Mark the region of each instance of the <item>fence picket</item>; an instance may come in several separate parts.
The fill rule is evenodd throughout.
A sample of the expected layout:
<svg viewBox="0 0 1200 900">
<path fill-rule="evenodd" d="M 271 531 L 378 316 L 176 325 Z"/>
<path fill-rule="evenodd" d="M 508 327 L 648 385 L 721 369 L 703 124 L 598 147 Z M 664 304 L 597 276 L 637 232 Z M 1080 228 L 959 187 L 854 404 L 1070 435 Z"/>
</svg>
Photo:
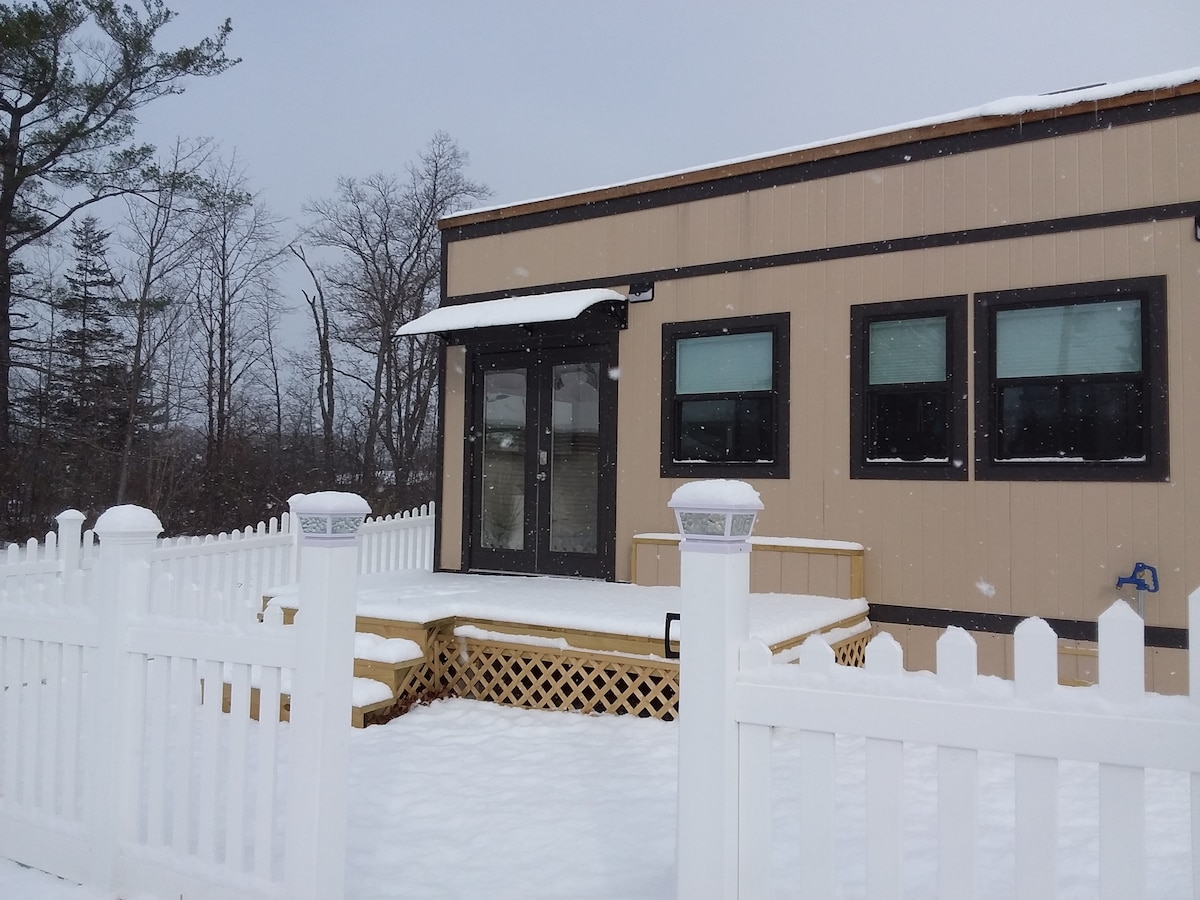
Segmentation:
<svg viewBox="0 0 1200 900">
<path fill-rule="evenodd" d="M 225 841 L 225 862 L 240 871 L 245 869 L 244 841 L 243 835 L 246 812 L 245 806 L 246 796 L 248 754 L 247 749 L 250 715 L 251 666 L 247 664 L 233 663 L 231 675 L 226 680 L 229 685 L 230 697 L 227 727 L 229 746 L 226 776 Z"/>
<path fill-rule="evenodd" d="M 1099 645 L 1099 683 L 1101 692 L 1108 700 L 1118 703 L 1133 702 L 1143 697 L 1145 690 L 1145 658 L 1144 621 L 1124 600 L 1119 600 L 1102 613 L 1098 619 Z"/>
<path fill-rule="evenodd" d="M 281 685 L 281 670 L 274 666 L 263 666 L 260 681 L 258 729 L 258 772 L 255 780 L 256 792 L 256 815 L 252 865 L 254 874 L 268 880 L 272 875 L 274 840 L 274 822 L 271 813 L 275 808 L 278 779 L 276 761 L 278 746 Z"/>
<path fill-rule="evenodd" d="M 176 657 L 171 659 L 172 696 L 178 704 L 171 731 L 177 742 L 177 748 L 171 759 L 171 846 L 178 856 L 191 853 L 190 826 L 194 780 L 192 775 L 193 769 L 195 723 L 198 706 L 196 693 L 199 673 L 196 660 Z"/>
<path fill-rule="evenodd" d="M 204 688 L 199 726 L 201 757 L 199 769 L 199 796 L 197 830 L 197 854 L 202 861 L 218 862 L 217 851 L 216 829 L 217 814 L 216 792 L 218 781 L 217 771 L 219 754 L 219 726 L 222 701 L 222 674 L 220 661 L 205 659 L 200 664 Z"/>
<path fill-rule="evenodd" d="M 903 876 L 902 806 L 901 789 L 903 782 L 903 744 L 898 741 L 869 738 L 866 742 L 866 828 L 867 896 L 873 900 L 898 900 L 902 895 Z"/>
<path fill-rule="evenodd" d="M 835 781 L 828 776 L 836 764 L 835 736 L 829 733 L 801 731 L 799 735 L 800 791 L 800 814 L 801 842 L 798 867 L 804 874 L 804 883 L 808 896 L 816 898 L 836 896 L 836 855 L 834 851 L 834 829 L 830 825 L 837 820 L 836 811 Z M 769 896 L 767 892 L 745 896 Z"/>
<path fill-rule="evenodd" d="M 1015 805 L 1014 839 L 1016 896 L 1025 900 L 1052 900 L 1058 893 L 1057 876 L 1058 760 L 1020 755 L 1016 757 L 1014 777 Z"/>
<path fill-rule="evenodd" d="M 1100 764 L 1099 832 L 1100 900 L 1139 900 L 1145 896 L 1145 803 L 1144 770 L 1139 768 Z"/>
<path fill-rule="evenodd" d="M 767 810 L 768 815 L 738 816 L 738 839 L 744 864 L 739 867 L 739 892 L 746 897 L 766 897 L 770 895 L 771 870 L 771 817 L 769 813 L 771 802 L 771 730 L 769 726 L 759 727 L 748 725 L 738 730 L 739 756 L 742 762 L 739 768 L 739 792 L 754 809 Z"/>
<path fill-rule="evenodd" d="M 1030 618 L 1019 623 L 1014 631 L 1014 680 L 1016 696 L 1027 701 L 1033 701 L 1051 694 L 1058 686 L 1058 657 L 1057 636 L 1047 622 L 1040 618 Z"/>
</svg>

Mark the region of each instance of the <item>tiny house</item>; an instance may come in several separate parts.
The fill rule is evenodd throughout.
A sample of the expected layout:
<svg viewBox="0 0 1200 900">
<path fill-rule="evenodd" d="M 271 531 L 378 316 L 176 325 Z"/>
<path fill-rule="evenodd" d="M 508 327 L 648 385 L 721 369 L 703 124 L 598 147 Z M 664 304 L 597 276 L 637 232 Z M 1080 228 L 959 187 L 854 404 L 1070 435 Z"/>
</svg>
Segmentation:
<svg viewBox="0 0 1200 900">
<path fill-rule="evenodd" d="M 698 478 L 737 478 L 752 483 L 764 499 L 759 534 L 862 543 L 871 620 L 903 642 L 911 667 L 931 667 L 937 630 L 954 624 L 976 632 L 983 670 L 1011 676 L 1011 630 L 1022 617 L 1045 616 L 1059 632 L 1063 680 L 1094 681 L 1095 617 L 1118 597 L 1144 601 L 1149 686 L 1162 691 L 1186 690 L 1186 594 L 1200 578 L 1200 69 L 1161 77 L 1008 101 L 920 123 L 575 194 L 452 215 L 442 221 L 444 276 L 440 308 L 402 328 L 402 334 L 438 333 L 444 340 L 437 565 L 444 570 L 544 573 L 608 579 L 669 583 L 678 573 L 667 548 L 637 557 L 635 535 L 673 531 L 667 500 L 679 483 Z M 784 563 L 756 575 L 759 589 L 823 593 L 821 574 Z"/>
</svg>

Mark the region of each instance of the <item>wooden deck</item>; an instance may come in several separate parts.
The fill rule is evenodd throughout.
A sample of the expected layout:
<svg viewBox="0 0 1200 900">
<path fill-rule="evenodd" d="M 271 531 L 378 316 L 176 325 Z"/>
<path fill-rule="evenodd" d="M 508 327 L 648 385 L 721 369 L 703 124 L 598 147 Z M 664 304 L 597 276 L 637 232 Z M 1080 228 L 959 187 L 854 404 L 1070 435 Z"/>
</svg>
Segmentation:
<svg viewBox="0 0 1200 900">
<path fill-rule="evenodd" d="M 420 594 L 420 585 L 407 587 L 391 606 L 377 598 L 388 593 L 376 586 L 361 592 L 357 629 L 361 633 L 414 641 L 423 657 L 394 663 L 356 658 L 354 674 L 386 685 L 393 699 L 355 708 L 351 717 L 356 727 L 386 718 L 425 696 L 457 696 L 523 707 L 637 715 L 670 720 L 678 716 L 679 664 L 667 654 L 679 652 L 677 639 L 664 646 L 662 605 L 669 602 L 654 590 L 626 585 L 608 585 L 624 601 L 631 589 L 645 594 L 647 611 L 638 623 L 627 619 L 627 606 L 612 621 L 638 625 L 640 634 L 625 633 L 617 627 L 585 628 L 564 623 L 590 619 L 578 609 L 563 613 L 556 624 L 546 624 L 546 595 L 558 586 L 565 592 L 602 589 L 569 580 L 516 579 L 529 590 L 531 618 L 542 621 L 519 621 L 515 604 L 500 604 L 495 613 L 473 592 L 462 588 L 462 603 L 407 603 Z M 859 666 L 870 631 L 865 602 L 800 596 L 757 598 L 776 611 L 789 603 L 818 605 L 821 615 L 796 618 L 809 626 L 788 628 L 772 622 L 770 647 L 785 660 L 814 631 L 828 634 L 839 663 Z M 452 596 L 465 579 L 500 579 L 504 577 L 425 574 L 435 584 L 451 584 L 451 590 L 428 592 Z M 293 620 L 295 609 L 282 594 L 274 603 L 283 607 L 285 624 Z M 648 625 L 649 617 L 657 617 L 656 635 Z M 458 605 L 464 614 L 442 614 Z"/>
</svg>

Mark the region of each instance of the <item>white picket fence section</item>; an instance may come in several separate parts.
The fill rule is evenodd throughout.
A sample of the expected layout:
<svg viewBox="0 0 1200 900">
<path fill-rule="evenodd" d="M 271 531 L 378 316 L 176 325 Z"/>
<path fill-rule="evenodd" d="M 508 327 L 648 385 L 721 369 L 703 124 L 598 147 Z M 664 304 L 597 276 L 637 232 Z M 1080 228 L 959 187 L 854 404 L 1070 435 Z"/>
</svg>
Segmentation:
<svg viewBox="0 0 1200 900">
<path fill-rule="evenodd" d="M 793 896 L 821 898 L 839 895 L 831 824 L 838 817 L 834 792 L 834 735 L 866 737 L 866 854 L 868 898 L 900 898 L 903 894 L 903 770 L 906 745 L 937 746 L 938 897 L 962 900 L 978 896 L 978 753 L 986 750 L 1015 757 L 1015 884 L 1019 899 L 1058 897 L 1057 776 L 1060 759 L 1099 764 L 1099 887 L 1102 900 L 1146 898 L 1145 773 L 1148 768 L 1191 773 L 1193 896 L 1200 897 L 1200 737 L 1200 651 L 1200 589 L 1190 597 L 1191 697 L 1166 697 L 1145 693 L 1144 621 L 1122 600 L 1099 617 L 1100 684 L 1095 688 L 1059 686 L 1057 637 L 1046 622 L 1035 618 L 1021 622 L 1014 635 L 1015 681 L 979 678 L 975 640 L 963 629 L 949 628 L 937 642 L 937 677 L 904 671 L 901 647 L 885 632 L 871 640 L 863 670 L 836 666 L 832 650 L 819 638 L 805 643 L 797 666 L 772 665 L 770 651 L 758 641 L 745 645 L 733 701 L 739 728 L 739 896 L 770 897 L 771 799 L 769 781 L 772 727 L 798 729 L 801 750 L 801 845 Z"/>
<path fill-rule="evenodd" d="M 1005 754 L 1013 763 L 1013 826 L 1001 840 L 1012 840 L 1015 896 L 1021 900 L 1058 897 L 1060 871 L 1094 876 L 1099 900 L 1135 900 L 1163 896 L 1148 889 L 1146 770 L 1165 770 L 1189 785 L 1191 887 L 1186 896 L 1200 900 L 1200 588 L 1189 597 L 1189 696 L 1164 696 L 1145 692 L 1144 621 L 1122 600 L 1099 618 L 1099 684 L 1073 688 L 1058 684 L 1058 639 L 1045 620 L 1023 621 L 1014 632 L 1014 681 L 978 675 L 976 641 L 963 629 L 948 629 L 937 642 L 937 675 L 904 671 L 901 646 L 884 632 L 867 646 L 864 669 L 837 666 L 831 648 L 817 635 L 803 644 L 797 665 L 774 663 L 767 645 L 748 637 L 749 554 L 735 544 L 707 545 L 685 540 L 681 545 L 681 624 L 677 900 L 753 900 L 777 896 L 821 899 L 851 895 L 883 900 L 905 896 L 906 858 L 915 863 L 928 848 L 906 848 L 906 755 L 936 753 L 936 896 L 948 900 L 995 896 L 995 883 L 981 883 L 980 753 Z M 853 828 L 839 816 L 837 739 L 849 736 L 865 743 L 865 832 L 856 832 L 865 871 L 838 871 L 837 832 Z M 788 869 L 786 885 L 772 883 L 773 817 L 786 814 L 772 805 L 773 730 L 790 730 L 777 745 L 800 748 L 785 764 L 799 767 L 798 804 L 785 813 L 798 816 L 798 861 Z M 1098 768 L 1098 864 L 1076 845 L 1060 847 L 1058 811 L 1083 798 L 1060 796 L 1060 762 L 1080 763 Z M 994 846 L 996 822 L 987 823 Z"/>
<path fill-rule="evenodd" d="M 431 502 L 406 512 L 367 520 L 360 530 L 359 575 L 413 569 L 433 570 L 433 557 L 435 506 Z"/>
<path fill-rule="evenodd" d="M 432 507 L 361 526 L 363 535 L 318 539 L 297 534 L 288 516 L 252 529 L 196 540 L 158 540 L 158 519 L 146 509 L 118 506 L 97 521 L 98 543 L 73 510 L 59 516 L 59 532 L 7 551 L 0 563 L 0 855 L 64 878 L 126 896 L 144 893 L 195 900 L 319 900 L 340 895 L 344 881 L 346 801 L 357 572 L 432 565 Z M 277 609 L 259 619 L 264 588 L 298 579 L 304 607 L 293 626 L 283 626 Z M 280 724 L 280 694 L 289 694 L 291 724 Z"/>
<path fill-rule="evenodd" d="M 264 595 L 273 587 L 295 583 L 299 577 L 298 538 L 290 512 L 244 528 L 207 536 L 159 538 L 151 556 L 153 577 L 171 576 L 178 583 L 195 585 L 203 596 L 219 595 L 228 610 L 260 612 Z M 24 544 L 13 544 L 0 554 L 0 590 L 19 595 L 42 588 L 49 590 L 53 581 L 65 580 L 67 592 L 77 591 L 81 573 L 91 569 L 97 556 L 97 540 L 93 530 L 83 530 L 84 515 L 69 509 L 57 516 L 58 532 L 49 532 L 41 542 L 32 537 Z M 359 575 L 416 569 L 433 570 L 435 507 L 432 502 L 402 513 L 367 519 L 360 531 Z"/>
</svg>

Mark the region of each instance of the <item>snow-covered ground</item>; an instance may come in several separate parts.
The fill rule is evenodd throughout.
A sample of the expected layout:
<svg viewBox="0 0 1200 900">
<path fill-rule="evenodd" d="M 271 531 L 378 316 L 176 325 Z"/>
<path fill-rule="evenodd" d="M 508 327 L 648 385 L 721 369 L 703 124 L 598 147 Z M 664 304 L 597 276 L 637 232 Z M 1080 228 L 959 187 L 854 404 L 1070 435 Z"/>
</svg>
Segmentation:
<svg viewBox="0 0 1200 900">
<path fill-rule="evenodd" d="M 666 900 L 673 897 L 677 730 L 674 724 L 649 719 L 513 709 L 475 701 L 449 700 L 416 710 L 388 724 L 353 732 L 347 898 L 423 898 Z M 1150 771 L 1147 777 L 1148 894 L 1158 900 L 1191 897 L 1187 776 Z M 1064 763 L 1060 775 L 1065 799 L 1060 802 L 1060 898 L 1097 897 L 1097 774 L 1094 767 Z M 906 835 L 905 897 L 936 896 L 936 754 L 932 748 L 914 748 L 905 767 Z M 1012 760 L 981 753 L 980 881 L 982 897 L 1012 897 Z M 844 897 L 863 896 L 864 747 L 861 739 L 839 739 L 837 848 Z M 781 730 L 776 737 L 773 769 L 776 897 L 790 896 L 788 873 L 795 870 L 797 757 L 794 736 Z M 18 900 L 101 900 L 102 895 L 0 860 L 0 898 Z"/>
</svg>

